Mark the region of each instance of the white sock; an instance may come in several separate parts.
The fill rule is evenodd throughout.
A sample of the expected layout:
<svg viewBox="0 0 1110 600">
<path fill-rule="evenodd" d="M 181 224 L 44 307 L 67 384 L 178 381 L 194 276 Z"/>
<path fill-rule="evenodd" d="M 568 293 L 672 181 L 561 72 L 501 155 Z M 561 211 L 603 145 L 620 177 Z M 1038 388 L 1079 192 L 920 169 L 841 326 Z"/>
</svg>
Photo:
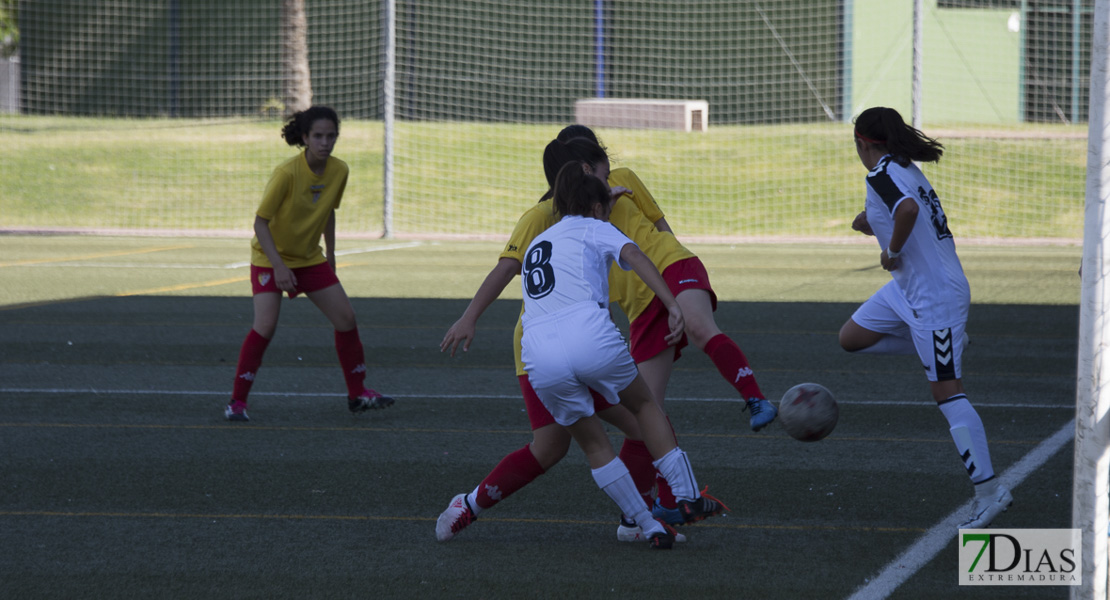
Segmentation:
<svg viewBox="0 0 1110 600">
<path fill-rule="evenodd" d="M 974 485 L 976 498 L 988 498 L 992 499 L 998 494 L 999 483 L 997 478 L 992 478 L 988 480 Z"/>
<path fill-rule="evenodd" d="M 647 508 L 643 498 L 639 493 L 631 476 L 626 466 L 618 457 L 600 468 L 591 470 L 595 482 L 618 506 L 624 515 L 634 520 L 646 534 L 661 528 L 654 520 Z"/>
<path fill-rule="evenodd" d="M 854 351 L 853 353 L 864 354 L 910 355 L 917 355 L 916 347 L 910 339 L 888 334 L 880 338 L 878 342 L 868 347 Z"/>
<path fill-rule="evenodd" d="M 468 505 L 476 517 L 483 511 L 483 508 L 478 505 L 477 501 L 477 497 L 479 492 L 479 488 L 477 486 L 466 498 Z"/>
<path fill-rule="evenodd" d="M 973 483 L 982 483 L 995 475 L 991 461 L 985 430 L 982 421 L 965 394 L 956 394 L 938 406 L 950 425 L 950 432 L 970 477 Z"/>
<path fill-rule="evenodd" d="M 694 500 L 698 498 L 697 483 L 686 453 L 677 447 L 652 463 L 670 486 L 674 497 L 678 500 Z"/>
</svg>

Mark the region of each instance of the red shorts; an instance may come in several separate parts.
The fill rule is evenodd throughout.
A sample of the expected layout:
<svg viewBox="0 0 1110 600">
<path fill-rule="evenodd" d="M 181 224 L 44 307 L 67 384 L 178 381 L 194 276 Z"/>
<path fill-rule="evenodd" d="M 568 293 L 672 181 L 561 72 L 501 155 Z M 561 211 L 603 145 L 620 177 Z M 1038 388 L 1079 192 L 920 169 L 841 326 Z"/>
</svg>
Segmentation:
<svg viewBox="0 0 1110 600">
<path fill-rule="evenodd" d="M 554 418 L 543 404 L 533 389 L 527 374 L 518 376 L 518 379 L 532 430 L 556 423 Z M 594 390 L 590 389 L 591 396 L 593 397 L 595 413 L 613 407 L 604 397 Z"/>
<path fill-rule="evenodd" d="M 308 293 L 317 291 L 340 283 L 329 263 L 326 262 L 306 267 L 291 269 L 297 281 L 294 291 L 289 293 L 290 299 L 301 293 Z M 265 293 L 283 293 L 276 285 L 273 268 L 251 265 L 251 275 L 252 291 L 254 295 Z"/>
<path fill-rule="evenodd" d="M 668 348 L 665 338 L 670 331 L 668 320 L 669 313 L 659 298 L 655 296 L 646 309 L 630 323 L 629 333 L 630 339 L 630 352 L 635 362 L 639 363 L 654 357 Z M 711 287 L 708 274 L 702 262 L 696 257 L 676 261 L 662 272 L 663 278 L 673 295 L 677 297 L 682 291 L 693 289 L 704 289 L 710 294 L 713 311 L 717 309 L 717 298 Z M 689 342 L 684 334 L 675 347 L 675 361 L 681 356 L 681 351 Z"/>
</svg>

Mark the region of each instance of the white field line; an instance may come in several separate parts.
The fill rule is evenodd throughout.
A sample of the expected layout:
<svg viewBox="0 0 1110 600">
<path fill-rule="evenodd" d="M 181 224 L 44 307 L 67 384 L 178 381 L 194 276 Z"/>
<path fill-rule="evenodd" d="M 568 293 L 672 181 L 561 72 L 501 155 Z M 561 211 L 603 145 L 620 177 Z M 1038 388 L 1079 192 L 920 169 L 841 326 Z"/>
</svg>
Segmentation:
<svg viewBox="0 0 1110 600">
<path fill-rule="evenodd" d="M 243 268 L 251 266 L 249 260 L 223 264 L 156 263 L 122 262 L 93 262 L 81 260 L 62 262 L 38 264 L 34 268 L 64 267 L 69 268 L 77 266 L 88 268 L 116 268 L 123 269 L 127 268 L 148 269 L 205 269 L 226 270 Z M 403 243 L 339 251 L 335 253 L 337 257 L 391 250 L 410 248 L 425 245 L 425 242 L 415 241 Z"/>
<path fill-rule="evenodd" d="M 0 394 L 30 393 L 57 394 L 133 395 L 196 396 L 226 396 L 229 390 L 223 389 L 214 391 L 198 390 L 120 389 L 74 388 L 0 388 Z M 441 400 L 458 400 L 479 399 L 502 400 L 520 400 L 520 395 L 480 394 L 448 394 L 409 392 L 389 394 L 395 398 L 425 398 Z M 978 408 L 1064 409 L 1074 410 L 1074 405 L 1058 404 L 984 403 L 978 402 L 973 405 Z M 903 401 L 838 401 L 838 404 L 849 405 L 901 406 L 910 407 L 933 407 L 931 403 L 924 401 L 919 402 Z M 270 392 L 254 391 L 250 395 L 257 396 L 299 398 L 311 398 L 344 396 L 344 394 L 332 393 Z M 666 402 L 714 402 L 737 403 L 741 400 L 737 397 L 718 398 L 710 397 L 667 397 Z"/>
<path fill-rule="evenodd" d="M 959 526 L 971 511 L 971 499 L 935 525 L 904 552 L 893 560 L 876 576 L 850 596 L 849 600 L 875 600 L 888 598 L 897 588 L 929 562 L 946 547 L 950 539 L 957 535 Z M 999 478 L 1002 483 L 1011 489 L 1018 487 L 1028 476 L 1039 468 L 1074 437 L 1075 423 L 1074 418 L 1010 467 Z M 1022 500 L 1019 494 L 1015 494 L 1015 502 L 1020 504 Z"/>
</svg>

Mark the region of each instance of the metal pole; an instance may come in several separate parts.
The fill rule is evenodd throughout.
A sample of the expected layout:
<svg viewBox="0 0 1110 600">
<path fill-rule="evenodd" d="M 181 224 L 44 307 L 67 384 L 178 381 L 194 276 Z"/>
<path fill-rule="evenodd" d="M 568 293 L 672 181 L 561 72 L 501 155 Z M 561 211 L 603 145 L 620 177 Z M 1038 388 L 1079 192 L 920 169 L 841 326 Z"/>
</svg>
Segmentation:
<svg viewBox="0 0 1110 600">
<path fill-rule="evenodd" d="M 395 0 L 385 0 L 384 5 L 384 51 L 385 59 L 383 83 L 383 238 L 392 238 L 393 232 L 394 187 L 393 174 L 395 98 L 396 60 L 396 40 L 395 36 L 396 22 L 396 7 Z"/>
<path fill-rule="evenodd" d="M 912 98 L 912 126 L 920 130 L 922 123 L 922 54 L 923 38 L 922 29 L 924 8 L 923 7 L 923 0 L 914 0 L 913 13 L 912 84 L 911 90 Z"/>
<path fill-rule="evenodd" d="M 1096 0 L 1092 41 L 1092 46 L 1084 236 L 1080 308 L 1073 488 L 1073 508 L 1072 527 L 1082 530 L 1081 586 L 1071 587 L 1071 598 L 1107 600 L 1107 536 L 1110 484 L 1110 426 L 1107 422 L 1110 411 L 1110 346 L 1110 273 L 1107 269 L 1108 239 L 1110 232 L 1110 154 L 1110 81 L 1110 0 Z"/>
<path fill-rule="evenodd" d="M 595 10 L 595 94 L 596 98 L 606 98 L 606 93 L 605 42 L 605 29 L 604 0 L 595 0 L 594 4 Z"/>
</svg>

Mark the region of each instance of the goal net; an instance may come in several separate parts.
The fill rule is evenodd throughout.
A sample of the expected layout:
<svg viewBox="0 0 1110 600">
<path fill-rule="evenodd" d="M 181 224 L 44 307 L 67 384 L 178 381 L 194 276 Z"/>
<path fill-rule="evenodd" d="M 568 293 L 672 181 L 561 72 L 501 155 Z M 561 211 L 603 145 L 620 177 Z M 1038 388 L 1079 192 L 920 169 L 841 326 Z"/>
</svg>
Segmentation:
<svg viewBox="0 0 1110 600">
<path fill-rule="evenodd" d="M 565 124 L 587 119 L 613 155 L 614 166 L 631 167 L 642 177 L 683 239 L 857 239 L 847 226 L 862 204 L 863 174 L 851 142 L 851 119 L 867 106 L 885 105 L 913 114 L 913 3 L 881 0 L 673 0 L 532 2 L 429 0 L 313 0 L 307 3 L 307 43 L 314 102 L 332 105 L 344 119 L 337 154 L 353 166 L 339 225 L 341 234 L 381 235 L 385 202 L 398 236 L 506 236 L 520 214 L 546 190 L 540 159 L 544 147 Z M 270 169 L 293 152 L 278 137 L 282 107 L 282 13 L 273 2 L 200 0 L 76 2 L 41 0 L 20 3 L 19 96 L 16 112 L 0 114 L 0 139 L 21 150 L 0 161 L 6 192 L 0 199 L 0 227 L 246 231 Z M 941 164 L 926 166 L 959 238 L 1080 240 L 1092 0 L 927 0 L 922 17 L 921 128 L 948 147 Z M 394 128 L 383 138 L 382 75 L 394 73 Z M 383 149 L 394 163 L 389 198 L 383 191 Z M 386 37 L 384 7 L 393 4 L 395 29 Z M 576 113 L 601 98 L 605 114 Z M 655 112 L 645 113 L 645 101 L 667 101 Z"/>
</svg>

